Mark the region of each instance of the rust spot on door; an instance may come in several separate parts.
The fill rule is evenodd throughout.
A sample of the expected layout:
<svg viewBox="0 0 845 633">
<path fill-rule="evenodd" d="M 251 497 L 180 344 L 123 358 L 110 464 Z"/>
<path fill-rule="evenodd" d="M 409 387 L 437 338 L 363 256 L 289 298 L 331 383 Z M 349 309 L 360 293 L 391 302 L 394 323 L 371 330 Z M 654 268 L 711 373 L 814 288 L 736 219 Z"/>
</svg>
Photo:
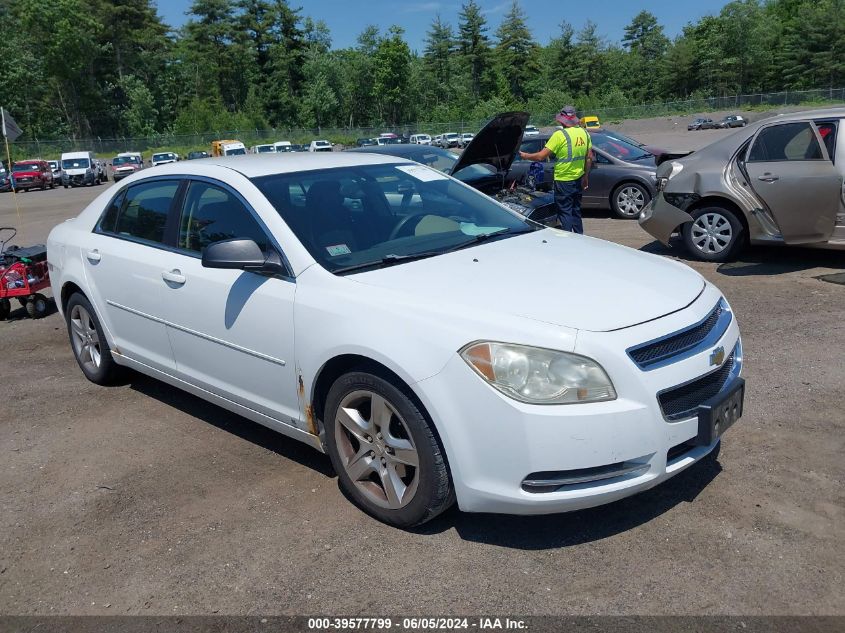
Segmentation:
<svg viewBox="0 0 845 633">
<path fill-rule="evenodd" d="M 298 378 L 298 393 L 300 397 L 304 397 L 304 384 L 303 379 L 301 375 L 299 375 Z"/>
<path fill-rule="evenodd" d="M 312 404 L 307 404 L 305 408 L 306 421 L 307 427 L 307 431 L 313 435 L 317 435 L 319 434 L 314 413 Z"/>
</svg>

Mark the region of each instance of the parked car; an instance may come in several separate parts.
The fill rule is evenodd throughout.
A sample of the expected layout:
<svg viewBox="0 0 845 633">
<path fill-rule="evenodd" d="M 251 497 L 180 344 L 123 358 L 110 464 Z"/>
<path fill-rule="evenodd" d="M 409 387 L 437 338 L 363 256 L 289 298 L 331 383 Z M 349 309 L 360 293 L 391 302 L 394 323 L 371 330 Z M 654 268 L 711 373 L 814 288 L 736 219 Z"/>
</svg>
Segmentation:
<svg viewBox="0 0 845 633">
<path fill-rule="evenodd" d="M 374 139 L 370 138 L 360 138 L 356 140 L 356 147 L 363 147 L 374 146 L 378 144 Z"/>
<path fill-rule="evenodd" d="M 304 152 L 309 151 L 309 147 L 308 145 L 298 144 L 293 144 L 289 147 L 291 147 L 291 152 Z"/>
<path fill-rule="evenodd" d="M 94 185 L 101 184 L 102 180 L 102 174 L 98 168 L 96 159 L 92 151 L 79 151 L 73 152 L 61 153 L 62 183 L 65 188 L 86 185 Z"/>
<path fill-rule="evenodd" d="M 4 167 L 0 166 L 0 192 L 6 192 L 11 190 L 11 177 L 8 171 Z"/>
<path fill-rule="evenodd" d="M 52 170 L 46 160 L 33 159 L 14 162 L 12 166 L 11 175 L 15 190 L 20 192 L 35 189 L 41 189 L 54 188 L 55 184 L 53 180 Z"/>
<path fill-rule="evenodd" d="M 474 139 L 474 134 L 470 133 L 461 133 L 459 140 L 458 147 L 464 148 Z"/>
<path fill-rule="evenodd" d="M 739 115 L 731 115 L 723 118 L 717 123 L 717 127 L 722 128 L 726 128 L 745 127 L 748 123 L 746 119 Z"/>
<path fill-rule="evenodd" d="M 712 119 L 706 118 L 696 118 L 695 120 L 688 124 L 688 131 L 710 129 L 714 129 L 718 127 L 716 123 Z"/>
<path fill-rule="evenodd" d="M 200 159 L 209 157 L 209 152 L 201 150 L 196 150 L 188 153 L 187 155 L 187 159 L 190 160 Z"/>
<path fill-rule="evenodd" d="M 410 137 L 410 144 L 431 145 L 432 143 L 432 137 L 427 134 L 415 134 Z"/>
<path fill-rule="evenodd" d="M 436 137 L 438 146 L 444 149 L 447 149 L 459 146 L 460 139 L 460 135 L 457 133 L 445 133 Z"/>
<path fill-rule="evenodd" d="M 430 520 L 455 502 L 465 511 L 528 514 L 568 511 L 599 505 L 652 488 L 716 451 L 723 433 L 742 414 L 742 350 L 737 320 L 719 290 L 686 265 L 601 240 L 542 228 L 443 173 L 394 156 L 334 153 L 316 156 L 197 161 L 169 164 L 129 179 L 89 205 L 79 217 L 55 226 L 48 239 L 52 290 L 66 323 L 71 349 L 85 378 L 99 385 L 113 382 L 125 366 L 133 368 L 328 453 L 345 495 L 379 520 L 405 528 Z M 550 292 L 548 271 L 567 271 Z"/>
<path fill-rule="evenodd" d="M 589 176 L 589 188 L 583 192 L 582 208 L 610 208 L 617 217 L 624 219 L 636 219 L 655 193 L 656 175 L 655 157 L 640 146 L 630 143 L 619 136 L 609 132 L 590 132 L 593 143 L 593 166 Z M 516 158 L 508 176 L 508 181 L 526 182 L 531 162 Z M 543 182 L 537 186 L 542 190 L 549 191 L 553 190 L 555 158 L 550 157 L 543 165 Z M 543 135 L 522 141 L 521 151 L 533 153 L 543 149 L 551 135 Z"/>
<path fill-rule="evenodd" d="M 523 112 L 511 112 L 497 115 L 481 130 L 459 156 L 451 151 L 434 146 L 417 145 L 376 147 L 347 150 L 390 155 L 410 160 L 430 167 L 449 175 L 494 198 L 509 208 L 536 222 L 553 226 L 558 224 L 557 212 L 552 194 L 540 191 L 511 187 L 508 178 L 509 171 L 518 152 L 528 114 Z M 396 192 L 399 197 L 409 201 L 405 193 Z"/>
<path fill-rule="evenodd" d="M 845 107 L 786 114 L 758 121 L 686 157 L 662 163 L 658 168 L 658 194 L 641 215 L 640 224 L 646 231 L 667 245 L 673 232 L 680 231 L 687 250 L 696 257 L 709 261 L 727 261 L 740 252 L 746 244 L 779 244 L 832 249 L 845 249 L 845 194 L 842 187 L 845 174 L 845 142 L 840 138 L 845 126 Z"/>
<path fill-rule="evenodd" d="M 590 115 L 590 116 L 581 117 L 580 121 L 582 126 L 589 131 L 592 131 L 601 129 L 601 124 L 599 118 L 596 116 Z"/>
<path fill-rule="evenodd" d="M 524 136 L 527 137 L 534 137 L 540 135 L 540 131 L 538 127 L 534 125 L 528 125 L 525 127 Z"/>
<path fill-rule="evenodd" d="M 659 146 L 645 144 L 636 139 L 621 133 L 618 130 L 603 128 L 603 133 L 610 135 L 626 142 L 631 145 L 642 148 L 646 152 L 652 154 L 658 162 L 661 156 L 666 153 L 668 150 Z"/>
<path fill-rule="evenodd" d="M 142 159 L 136 154 L 119 155 L 111 160 L 113 180 L 116 182 L 139 171 L 144 167 Z"/>
<path fill-rule="evenodd" d="M 325 140 L 312 140 L 307 151 L 312 152 L 332 152 L 332 145 L 329 141 Z"/>
<path fill-rule="evenodd" d="M 290 152 L 292 145 L 289 141 L 279 141 L 274 144 L 276 153 Z"/>
<path fill-rule="evenodd" d="M 48 164 L 52 172 L 53 180 L 56 185 L 60 184 L 62 179 L 62 173 L 60 163 L 58 160 L 47 160 Z"/>
<path fill-rule="evenodd" d="M 371 139 L 374 145 L 380 146 L 391 145 L 395 145 L 402 144 L 400 138 L 394 136 L 394 137 L 381 136 Z"/>
<path fill-rule="evenodd" d="M 151 160 L 151 166 L 154 167 L 167 164 L 176 162 L 179 160 L 177 154 L 173 152 L 163 152 L 159 153 L 153 153 Z"/>
<path fill-rule="evenodd" d="M 250 147 L 250 153 L 254 154 L 271 153 L 276 153 L 276 146 L 273 144 L 261 144 Z"/>
</svg>

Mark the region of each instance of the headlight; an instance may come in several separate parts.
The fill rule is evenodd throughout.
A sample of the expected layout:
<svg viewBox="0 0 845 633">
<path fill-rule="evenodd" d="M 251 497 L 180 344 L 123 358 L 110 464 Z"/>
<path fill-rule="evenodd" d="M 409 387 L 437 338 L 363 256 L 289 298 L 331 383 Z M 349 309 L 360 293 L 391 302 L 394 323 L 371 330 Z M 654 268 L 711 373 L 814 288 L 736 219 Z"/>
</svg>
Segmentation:
<svg viewBox="0 0 845 633">
<path fill-rule="evenodd" d="M 655 187 L 656 185 L 656 191 L 659 192 L 663 191 L 663 190 L 668 182 L 668 178 L 664 177 L 654 179 L 656 180 Z"/>
<path fill-rule="evenodd" d="M 575 354 L 535 347 L 494 342 L 478 342 L 469 345 L 460 351 L 460 355 L 478 374 L 499 391 L 516 400 L 532 404 L 573 404 L 614 400 L 617 396 L 611 381 L 601 366 L 589 358 Z"/>
</svg>

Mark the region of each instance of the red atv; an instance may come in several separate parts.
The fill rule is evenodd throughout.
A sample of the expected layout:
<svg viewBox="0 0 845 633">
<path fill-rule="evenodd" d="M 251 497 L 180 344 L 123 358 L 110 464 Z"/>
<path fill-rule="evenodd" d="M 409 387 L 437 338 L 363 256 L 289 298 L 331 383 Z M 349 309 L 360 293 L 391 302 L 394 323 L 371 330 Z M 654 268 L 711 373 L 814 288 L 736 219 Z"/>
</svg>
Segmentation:
<svg viewBox="0 0 845 633">
<path fill-rule="evenodd" d="M 13 246 L 6 248 L 6 244 L 16 235 L 16 229 L 9 227 L 0 227 L 0 233 L 11 230 L 11 235 L 5 239 L 0 239 L 0 320 L 5 320 L 11 312 L 11 298 L 16 298 L 31 318 L 40 318 L 46 315 L 49 306 L 47 297 L 39 292 L 50 285 L 45 245 L 40 245 L 24 248 Z"/>
</svg>

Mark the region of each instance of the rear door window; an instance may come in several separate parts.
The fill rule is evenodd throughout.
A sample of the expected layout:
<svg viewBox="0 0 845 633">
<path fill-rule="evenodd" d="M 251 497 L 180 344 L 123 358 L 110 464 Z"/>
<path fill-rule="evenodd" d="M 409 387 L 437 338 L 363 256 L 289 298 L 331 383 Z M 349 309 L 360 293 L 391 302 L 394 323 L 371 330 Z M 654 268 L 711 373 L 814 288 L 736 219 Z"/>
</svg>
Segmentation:
<svg viewBox="0 0 845 633">
<path fill-rule="evenodd" d="M 747 160 L 749 162 L 803 161 L 823 159 L 822 152 L 813 128 L 808 122 L 795 122 L 769 126 L 760 131 L 751 148 Z"/>
<path fill-rule="evenodd" d="M 817 128 L 827 151 L 829 159 L 835 163 L 837 128 L 836 122 L 832 121 L 817 121 L 816 124 Z"/>
<path fill-rule="evenodd" d="M 104 215 L 99 225 L 100 231 L 155 244 L 163 244 L 165 240 L 165 231 L 168 213 L 179 186 L 179 181 L 175 180 L 143 182 L 132 186 L 116 198 Z"/>
</svg>

